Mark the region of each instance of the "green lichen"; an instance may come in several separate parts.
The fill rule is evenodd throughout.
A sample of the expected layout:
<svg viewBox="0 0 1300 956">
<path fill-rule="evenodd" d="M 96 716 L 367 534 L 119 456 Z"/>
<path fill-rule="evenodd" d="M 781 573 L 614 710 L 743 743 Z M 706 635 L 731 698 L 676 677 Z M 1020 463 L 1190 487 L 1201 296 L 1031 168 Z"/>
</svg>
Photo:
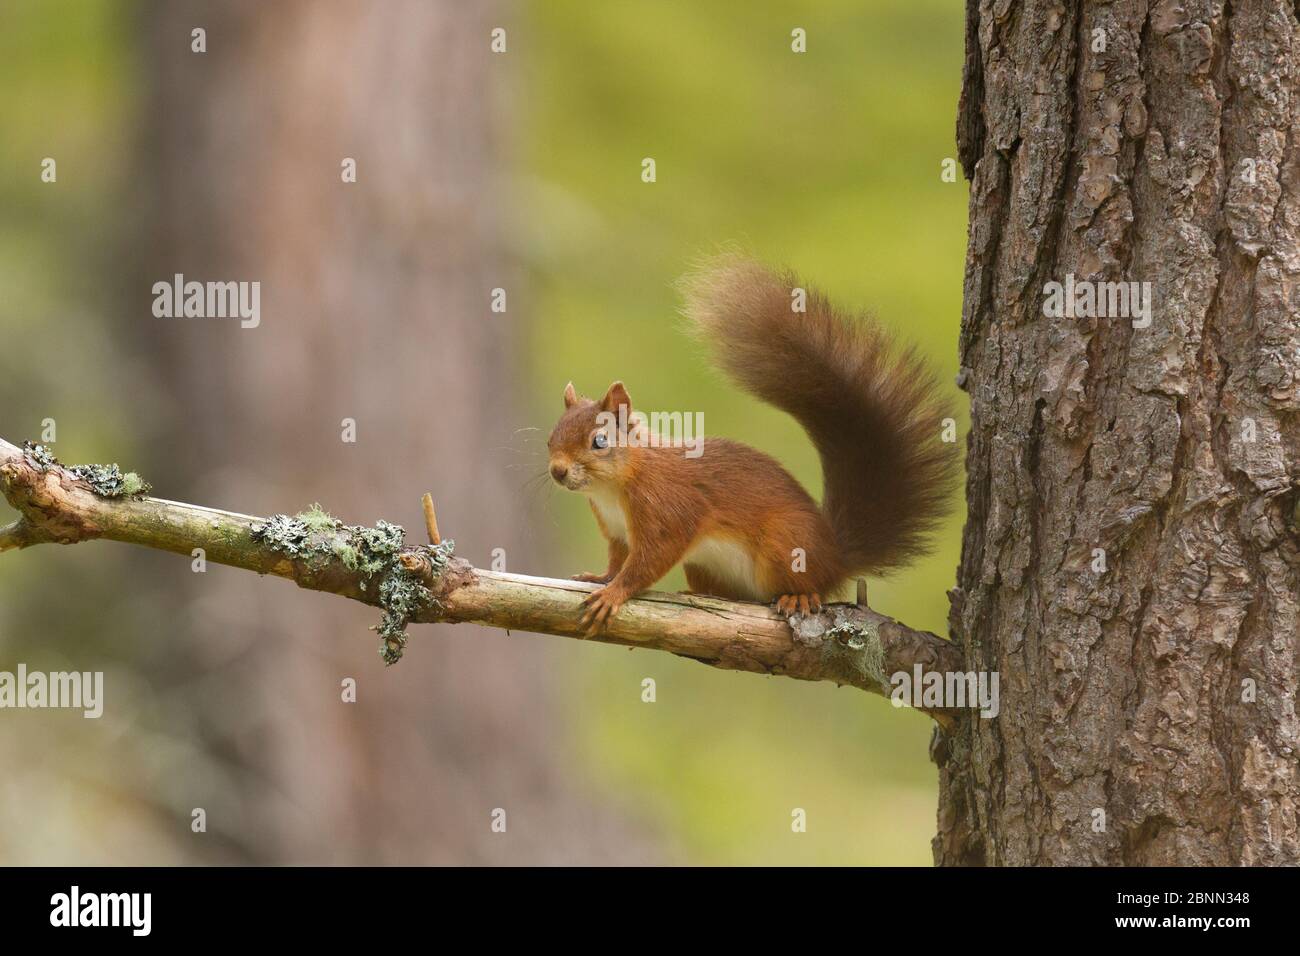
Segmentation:
<svg viewBox="0 0 1300 956">
<path fill-rule="evenodd" d="M 276 514 L 263 521 L 254 524 L 251 530 L 253 540 L 271 550 L 296 558 L 307 556 L 311 549 L 308 541 L 311 531 L 301 519 L 282 514 Z"/>
<path fill-rule="evenodd" d="M 383 612 L 380 623 L 376 629 L 380 637 L 379 653 L 386 666 L 390 666 L 402 658 L 407 641 L 406 628 L 411 619 L 434 600 L 431 593 L 418 578 L 398 565 L 381 581 L 379 589 L 379 601 Z"/>
<path fill-rule="evenodd" d="M 311 532 L 325 532 L 337 530 L 342 527 L 342 522 L 335 518 L 323 509 L 318 503 L 314 503 L 309 508 L 295 516 Z"/>
<path fill-rule="evenodd" d="M 381 520 L 373 527 L 347 525 L 327 513 L 317 504 L 293 516 L 278 514 L 255 524 L 251 532 L 253 539 L 266 547 L 294 558 L 316 562 L 338 559 L 350 570 L 360 575 L 362 589 L 367 591 L 375 577 L 381 577 L 394 562 L 403 545 L 405 533 L 403 527 Z"/>
<path fill-rule="evenodd" d="M 386 663 L 391 665 L 401 658 L 406 642 L 405 628 L 410 621 L 436 600 L 419 576 L 404 569 L 397 559 L 403 548 L 405 533 L 401 526 L 381 520 L 373 527 L 346 525 L 316 504 L 294 516 L 278 514 L 255 524 L 251 531 L 252 538 L 263 546 L 316 568 L 335 559 L 357 575 L 360 589 L 373 593 L 383 612 L 380 624 L 375 628 L 380 636 L 379 652 Z M 454 550 L 454 542 L 446 541 L 439 545 L 419 549 L 429 561 L 436 575 L 444 569 Z"/>
<path fill-rule="evenodd" d="M 128 472 L 122 476 L 123 493 L 128 496 L 146 494 L 151 488 L 150 484 L 142 479 L 136 472 Z"/>
<path fill-rule="evenodd" d="M 151 490 L 151 486 L 135 472 L 122 473 L 116 463 L 107 465 L 94 464 L 71 467 L 69 470 L 74 476 L 87 482 L 98 495 L 109 498 L 128 497 L 144 494 Z"/>
<path fill-rule="evenodd" d="M 146 494 L 151 490 L 151 485 L 134 472 L 122 473 L 118 465 L 114 463 L 64 466 L 74 478 L 84 481 L 97 495 L 107 498 L 133 497 Z M 42 472 L 61 465 L 46 446 L 25 441 L 24 449 L 30 462 Z"/>
<path fill-rule="evenodd" d="M 59 466 L 59 462 L 46 446 L 35 444 L 26 440 L 23 445 L 24 450 L 29 460 L 42 471 Z"/>
<path fill-rule="evenodd" d="M 390 666 L 402 658 L 406 644 L 406 627 L 418 613 L 437 603 L 431 592 L 424 586 L 420 578 L 394 561 L 389 572 L 380 583 L 379 598 L 383 614 L 377 630 L 381 638 L 379 652 L 385 664 Z M 448 539 L 437 545 L 426 546 L 418 550 L 428 559 L 435 575 L 442 574 L 454 552 L 454 541 Z"/>
<path fill-rule="evenodd" d="M 429 560 L 435 573 L 440 575 L 446 568 L 454 554 L 455 544 L 453 539 L 445 539 L 440 544 L 424 546 L 421 550 Z"/>
<path fill-rule="evenodd" d="M 350 545 L 356 552 L 354 569 L 363 576 L 363 589 L 368 586 L 370 578 L 381 574 L 394 563 L 404 541 L 404 528 L 379 519 L 374 528 L 349 527 L 352 539 Z"/>
<path fill-rule="evenodd" d="M 881 687 L 887 687 L 889 683 L 884 671 L 884 650 L 880 638 L 878 625 L 867 620 L 859 624 L 845 616 L 824 633 L 823 653 L 836 658 L 856 672 Z"/>
</svg>

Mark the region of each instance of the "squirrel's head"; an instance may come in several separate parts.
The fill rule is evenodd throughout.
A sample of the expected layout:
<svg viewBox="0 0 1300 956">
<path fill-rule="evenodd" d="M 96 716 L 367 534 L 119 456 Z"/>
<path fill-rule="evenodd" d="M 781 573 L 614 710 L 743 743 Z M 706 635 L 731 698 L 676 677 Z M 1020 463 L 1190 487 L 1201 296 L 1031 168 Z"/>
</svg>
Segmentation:
<svg viewBox="0 0 1300 956">
<path fill-rule="evenodd" d="M 570 490 L 581 491 L 592 490 L 592 486 L 615 481 L 626 465 L 632 443 L 628 435 L 635 436 L 639 427 L 633 416 L 631 400 L 623 383 L 618 380 L 611 385 L 602 400 L 596 401 L 578 396 L 571 381 L 564 390 L 564 412 L 548 438 L 549 468 L 552 479 Z"/>
</svg>

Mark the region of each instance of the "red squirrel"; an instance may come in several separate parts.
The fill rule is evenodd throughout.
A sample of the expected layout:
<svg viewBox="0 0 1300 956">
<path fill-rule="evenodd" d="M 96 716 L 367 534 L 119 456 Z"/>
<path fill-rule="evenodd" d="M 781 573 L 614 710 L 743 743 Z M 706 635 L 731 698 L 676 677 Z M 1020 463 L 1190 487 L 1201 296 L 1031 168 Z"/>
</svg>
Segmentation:
<svg viewBox="0 0 1300 956">
<path fill-rule="evenodd" d="M 558 483 L 587 497 L 610 554 L 607 571 L 574 578 L 603 585 L 584 600 L 583 631 L 594 634 L 629 600 L 682 562 L 690 591 L 729 599 L 771 602 L 785 615 L 815 612 L 856 574 L 886 572 L 925 552 L 928 537 L 945 513 L 956 469 L 955 446 L 940 441 L 944 411 L 933 376 L 913 349 L 899 348 L 870 320 L 838 313 L 821 293 L 804 289 L 795 278 L 734 254 L 717 258 L 684 281 L 685 314 L 728 375 L 743 389 L 792 415 L 804 427 L 820 454 L 826 491 L 821 507 L 774 458 L 738 442 L 708 436 L 694 456 L 679 445 L 650 443 L 643 416 L 634 415 L 628 390 L 617 380 L 599 401 L 579 397 L 571 382 L 564 389 L 564 411 L 548 440 L 550 476 Z M 805 309 L 795 308 L 802 293 Z"/>
</svg>

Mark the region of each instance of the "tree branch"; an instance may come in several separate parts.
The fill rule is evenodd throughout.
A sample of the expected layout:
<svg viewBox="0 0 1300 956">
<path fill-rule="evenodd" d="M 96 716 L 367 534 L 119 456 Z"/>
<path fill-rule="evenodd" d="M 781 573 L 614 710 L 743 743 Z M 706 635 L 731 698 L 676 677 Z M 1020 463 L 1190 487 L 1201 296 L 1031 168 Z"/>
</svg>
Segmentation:
<svg viewBox="0 0 1300 956">
<path fill-rule="evenodd" d="M 63 467 L 39 446 L 20 448 L 0 439 L 0 490 L 22 517 L 0 530 L 0 552 L 43 542 L 70 543 L 102 538 L 188 555 L 201 548 L 205 560 L 289 579 L 304 587 L 350 598 L 394 612 L 389 585 L 404 575 L 425 585 L 429 591 L 399 623 L 466 622 L 581 639 L 581 601 L 594 586 L 579 582 L 488 571 L 450 556 L 449 544 L 433 548 L 402 545 L 401 529 L 381 522 L 375 530 L 345 526 L 317 509 L 298 516 L 266 519 L 113 490 L 106 494 L 84 475 L 102 466 Z M 861 604 L 829 605 L 820 613 L 787 621 L 766 606 L 685 594 L 648 592 L 627 603 L 593 641 L 662 650 L 721 668 L 837 682 L 888 696 L 890 674 L 920 665 L 925 672 L 962 670 L 961 654 L 954 645 L 930 633 L 914 630 Z M 947 723 L 943 711 L 932 711 L 935 718 Z"/>
<path fill-rule="evenodd" d="M 34 543 L 31 526 L 26 520 L 22 518 L 0 528 L 0 553 L 9 550 L 25 547 Z"/>
</svg>

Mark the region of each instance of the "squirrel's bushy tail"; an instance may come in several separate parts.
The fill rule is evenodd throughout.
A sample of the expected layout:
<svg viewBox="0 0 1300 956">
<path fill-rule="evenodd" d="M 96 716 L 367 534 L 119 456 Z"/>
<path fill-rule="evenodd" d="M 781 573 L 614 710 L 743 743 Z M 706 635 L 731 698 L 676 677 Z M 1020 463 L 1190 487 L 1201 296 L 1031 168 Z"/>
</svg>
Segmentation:
<svg viewBox="0 0 1300 956">
<path fill-rule="evenodd" d="M 792 273 L 776 273 L 746 257 L 730 254 L 712 259 L 682 281 L 687 316 L 714 350 L 721 365 L 744 389 L 792 415 L 804 427 L 820 453 L 826 485 L 822 508 L 839 542 L 842 559 L 849 570 L 882 573 L 926 551 L 928 534 L 945 514 L 956 471 L 956 447 L 940 441 L 944 410 L 933 375 L 913 349 L 897 347 L 871 320 L 839 314 L 823 295 L 802 285 Z M 795 311 L 793 292 L 804 288 L 806 312 Z"/>
</svg>

